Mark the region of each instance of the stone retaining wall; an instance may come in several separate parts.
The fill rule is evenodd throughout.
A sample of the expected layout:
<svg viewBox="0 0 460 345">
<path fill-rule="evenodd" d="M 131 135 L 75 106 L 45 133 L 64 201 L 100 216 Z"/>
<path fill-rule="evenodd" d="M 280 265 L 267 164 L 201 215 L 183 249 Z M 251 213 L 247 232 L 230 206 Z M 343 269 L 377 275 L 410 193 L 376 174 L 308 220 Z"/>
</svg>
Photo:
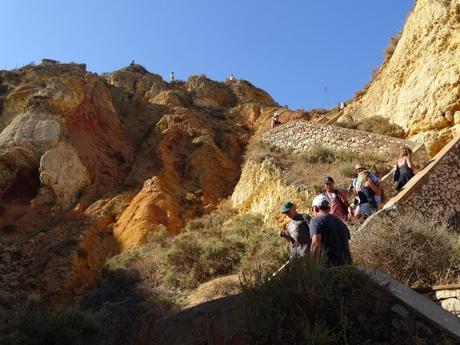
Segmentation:
<svg viewBox="0 0 460 345">
<path fill-rule="evenodd" d="M 439 305 L 445 310 L 459 317 L 460 317 L 460 288 L 454 289 L 443 289 L 424 293 L 425 296 L 432 300 Z"/>
<path fill-rule="evenodd" d="M 413 178 L 409 182 L 398 195 L 389 201 L 382 210 L 371 217 L 362 225 L 364 226 L 375 218 L 386 214 L 391 210 L 396 210 L 400 213 L 416 212 L 431 218 L 442 219 L 454 217 L 460 213 L 460 136 L 454 139 L 439 152 L 428 165 Z"/>
<path fill-rule="evenodd" d="M 321 145 L 328 147 L 347 150 L 361 154 L 378 153 L 376 154 L 389 155 L 390 160 L 399 156 L 402 147 L 408 147 L 414 150 L 420 145 L 414 142 L 382 135 L 354 130 L 331 125 L 309 123 L 305 121 L 299 120 L 289 122 L 273 129 L 263 135 L 262 141 L 282 149 L 291 150 L 298 152 L 306 151 L 314 146 Z"/>
<path fill-rule="evenodd" d="M 430 158 L 428 153 L 424 144 L 420 144 L 414 151 L 412 159 L 414 163 L 417 167 L 415 172 L 421 171 L 430 162 Z M 397 192 L 393 184 L 394 180 L 393 175 L 394 167 L 390 172 L 381 179 L 381 187 L 383 188 L 386 201 L 396 196 Z"/>
</svg>

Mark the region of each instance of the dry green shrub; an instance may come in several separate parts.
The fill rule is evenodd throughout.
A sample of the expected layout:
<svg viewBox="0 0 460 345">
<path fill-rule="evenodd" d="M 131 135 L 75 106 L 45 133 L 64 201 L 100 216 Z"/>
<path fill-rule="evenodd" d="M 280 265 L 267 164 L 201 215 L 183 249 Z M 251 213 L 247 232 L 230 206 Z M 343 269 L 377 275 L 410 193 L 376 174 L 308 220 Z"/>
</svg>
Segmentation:
<svg viewBox="0 0 460 345">
<path fill-rule="evenodd" d="M 388 119 L 380 116 L 374 116 L 366 119 L 361 122 L 358 127 L 359 130 L 369 132 L 390 136 L 399 138 L 403 138 L 405 136 L 404 131 L 401 127 L 395 124 L 390 123 Z"/>
<path fill-rule="evenodd" d="M 405 134 L 404 130 L 399 126 L 395 124 L 390 123 L 388 119 L 380 116 L 372 116 L 358 122 L 339 122 L 335 124 L 341 127 L 363 131 L 373 133 L 394 137 L 399 138 L 404 138 Z"/>
<path fill-rule="evenodd" d="M 3 337 L 0 333 L 0 341 L 2 345 L 76 345 L 95 344 L 100 329 L 98 324 L 90 314 L 76 309 L 61 309 L 53 311 L 49 311 L 42 309 L 33 308 L 26 311 L 18 323 L 10 326 L 14 330 L 12 335 Z"/>
<path fill-rule="evenodd" d="M 286 257 L 286 248 L 276 235 L 276 231 L 264 224 L 261 216 L 248 214 L 235 216 L 224 222 L 217 213 L 190 222 L 186 231 L 172 239 L 157 264 L 160 279 L 168 286 L 184 290 L 196 288 L 200 284 L 219 276 L 233 274 L 246 270 L 252 270 L 262 265 L 264 269 L 276 270 L 284 261 Z"/>
<path fill-rule="evenodd" d="M 267 159 L 276 164 L 283 172 L 283 181 L 288 185 L 294 186 L 302 190 L 309 190 L 313 193 L 321 192 L 324 187 L 323 180 L 326 175 L 333 175 L 339 187 L 344 188 L 348 186 L 348 180 L 355 175 L 354 166 L 357 162 L 364 163 L 368 170 L 375 172 L 378 176 L 383 176 L 389 169 L 387 162 L 389 158 L 382 155 L 369 153 L 363 154 L 357 154 L 349 150 L 339 149 L 333 149 L 320 145 L 315 146 L 303 153 L 299 154 L 285 151 L 275 148 L 269 144 L 258 141 L 250 144 L 247 149 L 246 158 L 260 164 Z"/>
<path fill-rule="evenodd" d="M 250 276 L 244 276 L 243 287 L 248 299 L 246 311 L 247 332 L 250 344 L 315 344 L 319 345 L 342 344 L 358 344 L 357 338 L 366 339 L 366 343 L 388 339 L 390 335 L 388 329 L 392 317 L 388 317 L 392 299 L 387 292 L 372 281 L 364 274 L 351 267 L 331 268 L 322 268 L 315 264 L 308 257 L 293 262 L 273 278 L 261 270 Z"/>
<path fill-rule="evenodd" d="M 326 163 L 330 164 L 336 161 L 335 151 L 326 147 L 321 145 L 318 145 L 313 147 L 306 152 L 302 155 L 301 159 L 308 163 Z"/>
<path fill-rule="evenodd" d="M 271 145 L 259 140 L 255 140 L 250 142 L 246 149 L 245 158 L 246 162 L 249 160 L 260 164 L 268 157 L 281 157 L 285 155 L 285 154 L 275 147 Z"/>
<path fill-rule="evenodd" d="M 352 241 L 352 247 L 355 263 L 365 266 L 376 268 L 411 286 L 428 286 L 445 283 L 457 282 L 459 274 L 460 254 L 459 238 L 458 234 L 452 231 L 448 224 L 424 218 L 418 214 L 409 213 L 394 218 L 387 216 L 380 217 L 358 232 L 354 234 Z"/>
</svg>

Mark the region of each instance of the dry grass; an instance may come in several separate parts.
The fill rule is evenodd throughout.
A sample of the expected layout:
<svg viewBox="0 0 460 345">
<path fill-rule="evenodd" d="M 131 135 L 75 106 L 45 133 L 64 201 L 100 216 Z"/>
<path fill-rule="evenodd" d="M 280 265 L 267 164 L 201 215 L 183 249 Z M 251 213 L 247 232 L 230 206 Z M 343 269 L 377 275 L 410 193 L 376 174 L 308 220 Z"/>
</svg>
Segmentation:
<svg viewBox="0 0 460 345">
<path fill-rule="evenodd" d="M 285 260 L 287 255 L 285 243 L 277 236 L 275 229 L 264 224 L 261 216 L 248 214 L 238 215 L 227 205 L 210 214 L 190 221 L 182 233 L 174 237 L 168 237 L 164 229 L 157 232 L 151 239 L 150 243 L 143 247 L 125 251 L 119 255 L 114 257 L 107 263 L 106 270 L 115 272 L 119 270 L 134 270 L 138 275 L 143 287 L 171 291 L 181 296 L 185 296 L 200 285 L 215 278 L 230 275 L 261 268 L 275 271 Z"/>
<path fill-rule="evenodd" d="M 395 124 L 390 123 L 388 119 L 380 116 L 373 116 L 363 120 L 359 122 L 340 122 L 335 124 L 337 125 L 346 128 L 369 132 L 389 136 L 399 138 L 405 138 L 405 133 L 403 129 L 399 126 Z"/>
<path fill-rule="evenodd" d="M 100 327 L 90 314 L 76 309 L 61 309 L 53 311 L 46 311 L 42 309 L 32 308 L 27 310 L 17 324 L 11 325 L 12 329 L 10 335 L 4 337 L 0 333 L 0 343 L 4 345 L 75 345 L 95 344 L 100 328 Z"/>
<path fill-rule="evenodd" d="M 377 268 L 403 282 L 414 287 L 457 282 L 459 277 L 460 253 L 459 236 L 448 224 L 424 218 L 418 214 L 404 214 L 395 219 L 388 217 L 382 218 L 371 224 L 362 231 L 353 235 L 352 246 L 355 263 L 365 266 Z"/>
<path fill-rule="evenodd" d="M 322 191 L 324 187 L 323 182 L 325 176 L 333 176 L 338 187 L 346 189 L 350 183 L 350 179 L 354 176 L 354 165 L 358 162 L 365 164 L 370 171 L 374 172 L 379 176 L 383 176 L 390 168 L 390 164 L 387 163 L 388 157 L 369 153 L 358 155 L 346 150 L 335 150 L 319 145 L 302 154 L 295 154 L 291 152 L 286 152 L 260 141 L 250 143 L 246 152 L 246 160 L 251 160 L 259 164 L 265 160 L 269 160 L 281 168 L 284 173 L 283 179 L 286 184 L 296 186 L 301 189 L 310 190 L 313 194 Z"/>
<path fill-rule="evenodd" d="M 208 282 L 202 284 L 195 290 L 187 296 L 187 305 L 190 306 L 195 305 L 211 300 L 239 293 L 241 290 L 239 275 L 236 274 L 228 276 L 216 278 Z"/>
<path fill-rule="evenodd" d="M 259 271 L 253 276 L 245 277 L 243 285 L 248 297 L 247 318 L 247 331 L 250 344 L 312 344 L 319 345 L 342 344 L 369 344 L 388 339 L 390 335 L 388 331 L 390 321 L 389 312 L 391 305 L 391 299 L 387 292 L 369 279 L 366 275 L 357 271 L 353 267 L 329 268 L 321 268 L 306 258 L 292 262 L 284 271 L 272 278 Z"/>
<path fill-rule="evenodd" d="M 399 32 L 399 33 L 395 35 L 390 38 L 390 42 L 384 53 L 384 62 L 388 61 L 393 55 L 394 51 L 395 51 L 400 39 L 402 35 L 402 31 Z"/>
</svg>

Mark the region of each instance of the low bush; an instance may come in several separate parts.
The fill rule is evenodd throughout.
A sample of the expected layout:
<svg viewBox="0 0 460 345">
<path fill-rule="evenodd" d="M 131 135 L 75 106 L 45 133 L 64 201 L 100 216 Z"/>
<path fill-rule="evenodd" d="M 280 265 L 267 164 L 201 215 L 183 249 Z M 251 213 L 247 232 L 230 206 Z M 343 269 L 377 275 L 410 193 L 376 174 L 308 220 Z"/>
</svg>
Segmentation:
<svg viewBox="0 0 460 345">
<path fill-rule="evenodd" d="M 90 344 L 95 338 L 99 331 L 99 327 L 93 317 L 86 313 L 76 309 L 64 309 L 53 311 L 46 311 L 39 309 L 29 309 L 14 327 L 14 332 L 10 336 L 0 340 L 6 345 L 79 345 Z"/>
<path fill-rule="evenodd" d="M 405 138 L 405 133 L 402 127 L 401 127 L 396 124 L 390 123 L 388 119 L 380 116 L 372 116 L 358 122 L 339 122 L 335 124 L 337 125 L 346 128 L 369 132 L 399 138 Z"/>
<path fill-rule="evenodd" d="M 388 315 L 391 304 L 390 296 L 364 274 L 351 267 L 333 268 L 321 268 L 308 259 L 302 259 L 293 262 L 274 278 L 261 272 L 244 278 L 243 283 L 244 290 L 247 294 L 248 302 L 246 310 L 247 316 L 247 332 L 250 344 L 314 344 L 319 345 L 342 344 L 359 344 L 358 337 L 371 343 L 389 338 L 388 329 L 391 319 Z"/>
<path fill-rule="evenodd" d="M 320 145 L 313 147 L 309 150 L 300 154 L 280 150 L 274 147 L 269 144 L 258 141 L 250 144 L 246 153 L 246 160 L 251 160 L 259 164 L 265 160 L 269 160 L 273 163 L 280 167 L 283 172 L 283 179 L 286 184 L 315 193 L 321 192 L 324 188 L 323 181 L 325 176 L 333 176 L 339 188 L 347 188 L 352 177 L 355 176 L 354 165 L 359 162 L 365 165 L 367 169 L 375 173 L 379 176 L 382 176 L 390 169 L 387 162 L 389 158 L 378 154 L 356 154 L 349 150 L 337 149 L 333 149 Z"/>
<path fill-rule="evenodd" d="M 263 224 L 262 217 L 248 214 L 235 216 L 225 221 L 217 223 L 209 219 L 220 219 L 219 215 L 214 214 L 203 219 L 190 222 L 185 231 L 171 240 L 164 255 L 159 258 L 157 265 L 159 273 L 158 277 L 165 285 L 183 290 L 196 288 L 200 284 L 219 276 L 234 274 L 244 270 L 252 270 L 261 266 L 265 269 L 276 270 L 284 261 L 286 257 L 286 248 L 276 235 L 275 230 Z"/>
<path fill-rule="evenodd" d="M 259 164 L 269 157 L 278 157 L 280 158 L 286 155 L 274 146 L 263 142 L 259 140 L 255 140 L 250 142 L 246 149 L 245 158 L 246 161 L 250 160 Z"/>
<path fill-rule="evenodd" d="M 356 263 L 365 266 L 376 268 L 411 286 L 417 287 L 456 282 L 458 281 L 460 265 L 460 256 L 459 235 L 451 229 L 449 225 L 425 218 L 418 214 L 403 214 L 396 218 L 390 217 L 379 218 L 367 226 L 364 230 L 354 234 L 352 241 L 353 255 Z"/>
</svg>

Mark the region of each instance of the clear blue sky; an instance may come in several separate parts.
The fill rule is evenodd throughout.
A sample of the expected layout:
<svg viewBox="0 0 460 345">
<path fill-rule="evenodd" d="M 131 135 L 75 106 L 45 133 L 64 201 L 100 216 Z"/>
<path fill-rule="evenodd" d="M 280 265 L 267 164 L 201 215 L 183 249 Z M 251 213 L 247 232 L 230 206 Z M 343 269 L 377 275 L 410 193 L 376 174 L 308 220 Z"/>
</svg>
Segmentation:
<svg viewBox="0 0 460 345">
<path fill-rule="evenodd" d="M 369 80 L 372 69 L 379 66 L 390 37 L 401 29 L 415 0 L 387 0 L 381 1 L 357 0 L 114 0 L 0 0 L 1 9 L 2 37 L 0 59 L 0 69 L 12 68 L 48 57 L 63 61 L 86 62 L 90 71 L 107 72 L 126 66 L 132 59 L 166 78 L 170 71 L 176 71 L 176 78 L 185 79 L 191 74 L 204 73 L 213 79 L 222 80 L 232 73 L 241 78 L 247 79 L 266 90 L 281 104 L 296 108 L 327 107 L 349 98 Z"/>
</svg>

